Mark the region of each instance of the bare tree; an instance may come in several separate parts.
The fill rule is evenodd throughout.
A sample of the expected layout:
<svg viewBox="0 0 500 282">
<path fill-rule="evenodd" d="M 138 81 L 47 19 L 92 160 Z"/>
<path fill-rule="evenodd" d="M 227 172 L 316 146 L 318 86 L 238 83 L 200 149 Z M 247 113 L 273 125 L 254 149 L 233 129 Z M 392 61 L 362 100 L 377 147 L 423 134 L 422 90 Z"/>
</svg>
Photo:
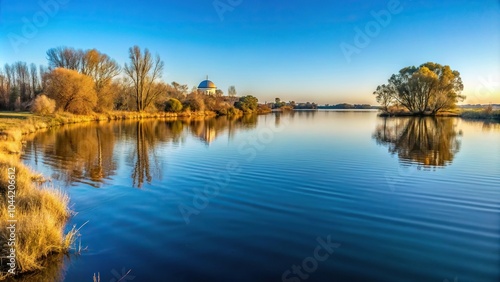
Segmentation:
<svg viewBox="0 0 500 282">
<path fill-rule="evenodd" d="M 188 93 L 188 89 L 189 91 L 188 85 L 184 84 L 182 85 L 174 81 L 174 82 L 171 83 L 171 87 L 168 87 L 167 93 L 169 97 L 174 98 L 181 100 L 183 100 L 186 96 Z"/>
<path fill-rule="evenodd" d="M 40 92 L 43 92 L 44 88 L 45 89 L 47 78 L 47 74 L 50 72 L 46 66 L 40 65 L 39 68 L 40 86 Z"/>
<path fill-rule="evenodd" d="M 228 95 L 231 97 L 237 96 L 235 95 L 237 94 L 235 86 L 230 86 L 228 90 Z"/>
<path fill-rule="evenodd" d="M 10 67 L 14 70 L 16 79 L 15 80 L 15 86 L 19 91 L 20 98 L 20 102 L 23 103 L 28 102 L 31 98 L 30 76 L 29 69 L 27 63 L 19 61 L 15 63 Z"/>
<path fill-rule="evenodd" d="M 90 76 L 94 80 L 97 92 L 110 83 L 112 79 L 120 73 L 120 68 L 116 61 L 112 59 L 107 55 L 102 53 L 95 49 L 90 49 L 92 50 L 85 51 L 82 58 L 81 73 Z"/>
<path fill-rule="evenodd" d="M 13 71 L 10 65 L 5 63 L 4 68 L 4 90 L 5 92 L 3 93 L 5 105 L 4 104 L 5 109 L 8 109 L 11 103 L 10 98 L 13 84 L 14 76 L 15 76 Z"/>
<path fill-rule="evenodd" d="M 80 71 L 82 63 L 83 51 L 68 47 L 58 47 L 56 48 L 52 48 L 47 51 L 47 58 L 49 62 L 49 68 L 54 69 L 59 67 L 73 70 Z"/>
<path fill-rule="evenodd" d="M 5 75 L 3 74 L 1 70 L 0 71 L 0 109 L 7 109 L 8 107 L 9 99 L 8 101 L 8 96 L 7 79 Z"/>
<path fill-rule="evenodd" d="M 33 63 L 30 64 L 30 68 L 31 90 L 31 98 L 33 99 L 40 91 L 40 86 L 39 78 L 37 70 L 37 66 Z"/>
<path fill-rule="evenodd" d="M 138 46 L 134 46 L 129 49 L 130 64 L 125 64 L 124 72 L 132 81 L 134 89 L 134 94 L 136 99 L 137 109 L 139 111 L 143 111 L 154 102 L 156 98 L 160 95 L 164 88 L 160 87 L 155 87 L 155 81 L 161 78 L 164 66 L 163 62 L 157 54 L 154 60 L 151 54 L 147 48 L 145 49 L 143 54 Z"/>
</svg>

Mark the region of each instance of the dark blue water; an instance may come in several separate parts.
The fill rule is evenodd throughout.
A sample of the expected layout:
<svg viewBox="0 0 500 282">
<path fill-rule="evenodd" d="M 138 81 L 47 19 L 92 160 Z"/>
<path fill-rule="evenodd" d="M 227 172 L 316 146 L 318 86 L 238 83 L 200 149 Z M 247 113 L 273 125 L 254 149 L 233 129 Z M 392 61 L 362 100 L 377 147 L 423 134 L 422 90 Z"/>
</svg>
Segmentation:
<svg viewBox="0 0 500 282">
<path fill-rule="evenodd" d="M 81 245 L 88 249 L 64 259 L 60 267 L 61 281 L 92 281 L 93 274 L 99 272 L 103 282 L 115 281 L 131 270 L 122 281 L 489 281 L 500 281 L 500 126 L 451 118 L 431 119 L 394 118 L 386 119 L 377 117 L 375 112 L 348 112 L 320 111 L 269 115 L 231 120 L 225 118 L 193 121 L 131 121 L 67 126 L 38 134 L 28 144 L 23 158 L 27 164 L 53 179 L 53 185 L 61 187 L 70 195 L 73 210 L 77 212 L 68 225 L 88 223 L 81 229 Z"/>
</svg>

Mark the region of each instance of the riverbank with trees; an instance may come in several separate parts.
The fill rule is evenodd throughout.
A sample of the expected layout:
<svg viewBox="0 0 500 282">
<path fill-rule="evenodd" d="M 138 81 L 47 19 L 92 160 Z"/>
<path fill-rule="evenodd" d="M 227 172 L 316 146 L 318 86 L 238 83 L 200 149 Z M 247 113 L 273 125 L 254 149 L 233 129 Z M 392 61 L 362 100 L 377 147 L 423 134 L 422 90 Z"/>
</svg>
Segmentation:
<svg viewBox="0 0 500 282">
<path fill-rule="evenodd" d="M 115 60 L 95 49 L 84 50 L 67 47 L 52 48 L 47 51 L 48 66 L 29 64 L 22 62 L 7 64 L 0 71 L 0 110 L 21 111 L 32 111 L 38 114 L 51 114 L 55 112 L 65 112 L 82 115 L 104 114 L 114 111 L 144 112 L 153 113 L 166 111 L 189 116 L 193 112 L 212 112 L 218 115 L 236 115 L 246 113 L 257 113 L 266 112 L 265 108 L 256 106 L 247 107 L 239 102 L 240 108 L 236 104 L 242 97 L 235 97 L 236 90 L 233 86 L 230 90 L 232 96 L 224 96 L 221 90 L 212 95 L 206 94 L 200 91 L 195 87 L 189 91 L 188 86 L 177 82 L 165 83 L 162 79 L 164 68 L 164 63 L 158 55 L 154 55 L 147 49 L 142 49 L 136 45 L 129 49 L 129 61 L 122 68 Z M 175 108 L 169 107 L 173 101 L 178 101 L 182 107 L 177 103 Z"/>
<path fill-rule="evenodd" d="M 47 51 L 48 66 L 17 62 L 5 65 L 0 71 L 0 168 L 3 173 L 0 177 L 1 196 L 0 207 L 0 245 L 8 245 L 13 233 L 15 237 L 13 268 L 8 265 L 9 261 L 2 259 L 0 280 L 9 276 L 27 273 L 44 268 L 52 255 L 69 252 L 79 230 L 73 229 L 65 233 L 65 224 L 72 214 L 67 194 L 46 185 L 43 177 L 25 166 L 20 159 L 25 134 L 48 128 L 75 123 L 130 119 L 146 119 L 207 118 L 223 115 L 236 116 L 271 112 L 266 106 L 258 104 L 257 98 L 249 95 L 243 97 L 225 96 L 219 90 L 213 96 L 202 93 L 195 88 L 189 91 L 188 86 L 175 82 L 168 84 L 162 81 L 164 64 L 158 55 L 154 56 L 146 49 L 142 50 L 137 46 L 129 48 L 129 61 L 122 69 L 115 60 L 95 49 L 85 50 L 64 47 L 52 48 Z M 8 206 L 15 207 L 15 234 L 8 229 L 12 215 Z M 8 187 L 15 187 L 15 195 L 10 191 Z M 233 87 L 231 93 L 237 93 Z M 6 171 L 14 171 L 11 175 Z"/>
</svg>

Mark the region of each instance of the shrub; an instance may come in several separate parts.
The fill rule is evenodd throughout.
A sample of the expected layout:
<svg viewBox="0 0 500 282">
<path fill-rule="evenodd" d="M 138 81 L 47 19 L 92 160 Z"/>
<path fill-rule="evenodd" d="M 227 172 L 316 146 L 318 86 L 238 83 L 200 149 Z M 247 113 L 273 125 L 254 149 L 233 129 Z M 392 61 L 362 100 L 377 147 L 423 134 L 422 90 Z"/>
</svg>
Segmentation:
<svg viewBox="0 0 500 282">
<path fill-rule="evenodd" d="M 237 116 L 242 115 L 242 111 L 232 106 L 227 109 L 227 115 L 230 116 Z"/>
<path fill-rule="evenodd" d="M 182 111 L 183 107 L 182 103 L 177 99 L 173 98 L 171 98 L 166 102 L 165 111 L 177 113 Z"/>
<path fill-rule="evenodd" d="M 36 114 L 45 115 L 51 114 L 54 113 L 56 105 L 55 100 L 51 99 L 44 95 L 40 95 L 35 99 L 31 108 L 31 112 Z"/>
<path fill-rule="evenodd" d="M 190 97 L 185 101 L 184 106 L 185 109 L 189 109 L 192 111 L 204 111 L 205 109 L 205 105 L 204 101 L 200 97 L 194 96 L 195 97 Z"/>
<path fill-rule="evenodd" d="M 76 114 L 90 114 L 97 103 L 98 98 L 94 88 L 94 83 L 91 77 L 79 73 L 75 71 L 61 68 L 57 68 L 47 75 L 45 77 L 47 81 L 46 84 L 46 92 L 47 96 L 56 100 L 57 108 L 64 111 Z"/>
<path fill-rule="evenodd" d="M 257 110 L 258 104 L 258 99 L 255 97 L 250 95 L 246 95 L 248 96 L 240 97 L 238 102 L 236 102 L 234 106 L 238 109 L 242 110 L 244 112 L 251 112 Z"/>
</svg>

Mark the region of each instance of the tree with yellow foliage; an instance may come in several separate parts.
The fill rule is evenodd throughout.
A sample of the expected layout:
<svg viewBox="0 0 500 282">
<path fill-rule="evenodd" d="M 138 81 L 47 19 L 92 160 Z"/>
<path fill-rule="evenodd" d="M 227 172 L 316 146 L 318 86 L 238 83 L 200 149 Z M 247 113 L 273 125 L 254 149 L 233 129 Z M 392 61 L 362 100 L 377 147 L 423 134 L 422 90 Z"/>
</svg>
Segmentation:
<svg viewBox="0 0 500 282">
<path fill-rule="evenodd" d="M 92 78 L 94 82 L 94 86 L 98 99 L 97 107 L 93 109 L 100 112 L 113 109 L 115 94 L 111 86 L 112 80 L 115 77 L 120 73 L 120 67 L 117 62 L 106 54 L 102 53 L 95 49 L 86 50 L 76 49 L 69 47 L 58 47 L 47 50 L 47 57 L 49 61 L 49 68 L 53 69 L 58 67 L 77 71 Z"/>
<path fill-rule="evenodd" d="M 443 66 L 436 63 L 429 62 L 416 67 L 412 66 L 401 69 L 398 74 L 393 74 L 388 81 L 389 83 L 377 87 L 377 90 L 372 94 L 376 95 L 377 101 L 382 104 L 385 110 L 393 103 L 404 106 L 408 111 L 414 114 L 420 115 L 427 113 L 434 115 L 441 110 L 453 108 L 457 102 L 466 98 L 460 94 L 464 87 L 459 72 L 453 70 L 448 66 Z"/>
<path fill-rule="evenodd" d="M 91 77 L 81 74 L 76 71 L 62 68 L 56 68 L 46 75 L 46 83 L 45 94 L 50 98 L 55 100 L 57 109 L 77 114 L 89 114 L 96 105 L 98 100 L 96 92 L 94 88 L 94 83 Z"/>
<path fill-rule="evenodd" d="M 111 86 L 112 79 L 120 73 L 120 67 L 116 62 L 107 55 L 102 53 L 95 49 L 84 51 L 81 66 L 81 73 L 90 76 L 94 82 L 94 86 L 98 99 L 98 104 L 96 108 L 97 111 L 112 110 L 115 96 Z"/>
</svg>

